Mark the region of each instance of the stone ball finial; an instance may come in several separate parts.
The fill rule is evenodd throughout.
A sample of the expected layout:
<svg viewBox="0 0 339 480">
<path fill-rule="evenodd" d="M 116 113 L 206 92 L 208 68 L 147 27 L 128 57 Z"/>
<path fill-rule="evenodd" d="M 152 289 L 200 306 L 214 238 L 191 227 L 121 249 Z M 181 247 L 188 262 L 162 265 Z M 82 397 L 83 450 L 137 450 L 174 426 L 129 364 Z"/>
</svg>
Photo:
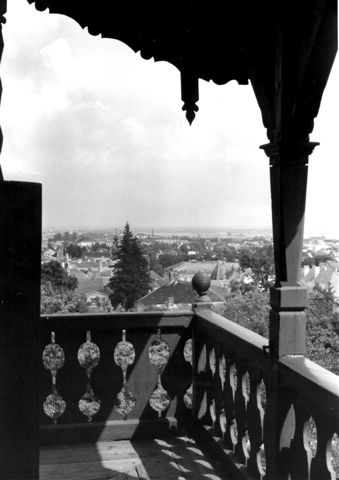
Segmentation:
<svg viewBox="0 0 339 480">
<path fill-rule="evenodd" d="M 199 271 L 193 276 L 192 281 L 192 286 L 199 296 L 198 300 L 201 301 L 208 301 L 209 299 L 206 295 L 210 287 L 211 283 L 210 276 L 207 272 Z"/>
</svg>

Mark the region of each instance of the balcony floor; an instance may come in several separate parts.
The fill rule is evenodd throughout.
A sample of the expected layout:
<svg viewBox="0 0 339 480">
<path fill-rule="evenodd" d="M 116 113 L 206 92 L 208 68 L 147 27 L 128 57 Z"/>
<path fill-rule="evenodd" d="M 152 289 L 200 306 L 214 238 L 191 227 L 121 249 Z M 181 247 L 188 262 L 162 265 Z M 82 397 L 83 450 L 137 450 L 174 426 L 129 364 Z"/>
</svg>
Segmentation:
<svg viewBox="0 0 339 480">
<path fill-rule="evenodd" d="M 125 480 L 132 479 L 155 480 L 196 480 L 200 479 L 219 480 L 227 480 L 227 476 L 220 470 L 216 471 L 209 460 L 191 438 L 186 437 L 171 437 L 164 439 L 143 440 L 102 442 L 96 444 L 64 445 L 42 448 L 40 454 L 40 480 Z"/>
</svg>

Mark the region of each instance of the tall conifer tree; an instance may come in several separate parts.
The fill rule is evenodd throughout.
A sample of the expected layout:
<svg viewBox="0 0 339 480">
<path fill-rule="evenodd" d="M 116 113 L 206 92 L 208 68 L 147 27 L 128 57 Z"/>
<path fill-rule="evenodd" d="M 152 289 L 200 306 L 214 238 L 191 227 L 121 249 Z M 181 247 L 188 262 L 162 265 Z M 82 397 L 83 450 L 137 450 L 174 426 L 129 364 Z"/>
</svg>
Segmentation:
<svg viewBox="0 0 339 480">
<path fill-rule="evenodd" d="M 121 304 L 127 310 L 133 307 L 137 300 L 148 293 L 150 286 L 150 276 L 147 261 L 143 255 L 141 247 L 137 238 L 133 234 L 127 221 L 125 226 L 122 239 L 119 245 L 117 255 L 118 261 L 115 267 L 115 272 L 108 285 L 112 292 L 110 296 L 111 303 L 114 308 Z"/>
</svg>

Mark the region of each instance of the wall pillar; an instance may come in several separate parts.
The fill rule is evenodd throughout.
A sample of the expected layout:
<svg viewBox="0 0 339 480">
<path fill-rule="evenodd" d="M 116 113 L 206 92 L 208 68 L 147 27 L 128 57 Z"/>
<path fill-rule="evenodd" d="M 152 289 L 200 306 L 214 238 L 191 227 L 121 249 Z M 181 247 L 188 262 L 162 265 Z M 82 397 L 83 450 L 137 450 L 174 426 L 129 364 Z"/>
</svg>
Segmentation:
<svg viewBox="0 0 339 480">
<path fill-rule="evenodd" d="M 1 381 L 0 396 L 0 480 L 34 480 L 39 478 L 39 409 L 39 367 L 41 360 L 39 336 L 40 306 L 41 225 L 41 185 L 33 183 L 0 181 L 0 377 Z"/>
</svg>

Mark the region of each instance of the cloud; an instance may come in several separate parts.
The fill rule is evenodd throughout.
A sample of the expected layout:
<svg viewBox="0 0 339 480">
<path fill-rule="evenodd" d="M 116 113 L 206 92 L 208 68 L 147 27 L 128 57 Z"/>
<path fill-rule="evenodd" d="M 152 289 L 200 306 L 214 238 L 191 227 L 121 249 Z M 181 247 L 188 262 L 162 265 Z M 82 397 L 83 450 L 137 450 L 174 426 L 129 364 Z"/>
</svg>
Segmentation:
<svg viewBox="0 0 339 480">
<path fill-rule="evenodd" d="M 18 173 L 43 181 L 44 225 L 105 226 L 122 226 L 127 218 L 135 226 L 217 226 L 238 225 L 270 226 L 270 205 L 268 160 L 258 146 L 267 142 L 260 112 L 250 87 L 239 86 L 233 81 L 223 87 L 200 81 L 200 110 L 192 127 L 188 126 L 181 108 L 179 71 L 165 62 L 145 61 L 120 41 L 92 37 L 72 20 L 65 17 L 36 11 L 23 0 L 9 3 L 8 22 L 5 27 L 5 49 L 2 64 L 3 94 L 1 110 L 1 120 L 5 138 L 2 159 L 4 173 L 7 178 Z M 334 167 L 333 140 L 329 139 L 325 113 L 324 127 L 320 118 L 315 125 L 320 137 L 326 138 L 319 157 L 314 157 L 315 166 L 325 161 L 329 172 Z M 317 174 L 310 173 L 312 216 L 307 217 L 310 226 L 318 219 L 318 204 L 327 186 L 315 186 L 316 178 L 325 178 L 310 161 Z M 334 109 L 331 105 L 332 92 L 323 110 Z M 327 174 L 327 180 L 334 189 L 333 177 Z"/>
</svg>

